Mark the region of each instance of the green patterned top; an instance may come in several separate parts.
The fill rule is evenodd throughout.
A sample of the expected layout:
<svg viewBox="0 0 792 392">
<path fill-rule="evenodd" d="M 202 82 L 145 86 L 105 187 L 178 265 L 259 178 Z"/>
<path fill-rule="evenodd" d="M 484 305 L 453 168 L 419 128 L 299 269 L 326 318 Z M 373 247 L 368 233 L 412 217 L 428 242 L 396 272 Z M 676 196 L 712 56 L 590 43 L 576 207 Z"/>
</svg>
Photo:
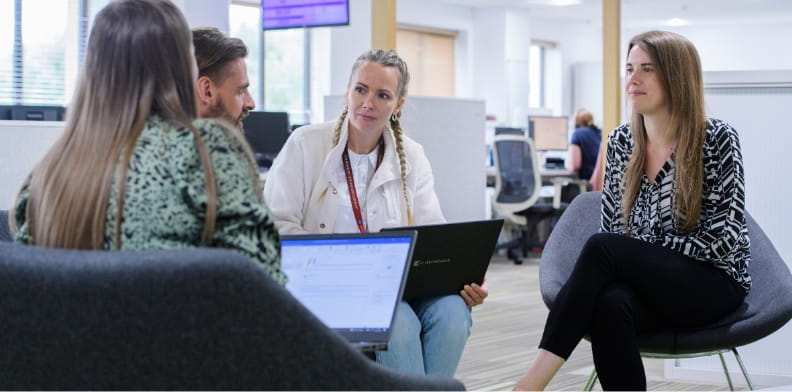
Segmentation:
<svg viewBox="0 0 792 392">
<path fill-rule="evenodd" d="M 203 172 L 193 135 L 188 129 L 179 127 L 153 115 L 147 122 L 137 144 L 128 169 L 124 201 L 121 240 L 121 250 L 164 249 L 199 246 L 207 201 Z M 218 126 L 210 120 L 196 120 L 193 124 L 199 132 L 209 152 L 216 175 L 217 189 L 217 215 L 213 247 L 227 248 L 238 251 L 259 262 L 274 279 L 285 284 L 286 278 L 280 268 L 280 247 L 279 238 L 268 210 L 257 190 L 252 176 L 253 170 L 240 144 L 230 137 Z M 15 236 L 17 242 L 30 243 L 28 227 L 25 221 L 28 192 L 26 185 L 20 193 L 16 203 L 15 214 L 18 230 Z M 105 226 L 105 249 L 114 249 L 115 218 L 117 207 L 117 185 L 114 185 L 109 201 Z"/>
</svg>

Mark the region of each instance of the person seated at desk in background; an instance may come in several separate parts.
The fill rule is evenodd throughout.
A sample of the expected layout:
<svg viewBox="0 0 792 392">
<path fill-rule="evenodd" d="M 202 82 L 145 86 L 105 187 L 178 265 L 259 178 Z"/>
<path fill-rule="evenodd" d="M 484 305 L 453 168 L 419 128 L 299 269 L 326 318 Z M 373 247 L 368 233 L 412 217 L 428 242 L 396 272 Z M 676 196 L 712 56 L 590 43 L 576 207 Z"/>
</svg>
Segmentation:
<svg viewBox="0 0 792 392">
<path fill-rule="evenodd" d="M 193 41 L 198 69 L 198 77 L 196 83 L 196 90 L 198 101 L 198 113 L 201 118 L 222 118 L 242 129 L 243 125 L 243 120 L 255 107 L 255 102 L 248 90 L 250 84 L 245 61 L 248 51 L 243 41 L 237 38 L 228 37 L 218 29 L 213 27 L 200 27 L 192 30 Z"/>
<path fill-rule="evenodd" d="M 372 50 L 364 53 L 355 61 L 348 84 L 345 107 L 337 121 L 300 127 L 292 133 L 270 169 L 264 192 L 280 234 L 329 233 L 379 231 L 383 227 L 445 223 L 435 191 L 431 167 L 422 147 L 404 134 L 400 122 L 401 110 L 407 91 L 409 75 L 405 62 L 392 50 Z M 377 362 L 405 372 L 453 376 L 468 338 L 472 321 L 470 307 L 480 304 L 488 294 L 486 285 L 465 285 L 460 294 L 400 303 L 387 351 L 376 352 Z"/>
<path fill-rule="evenodd" d="M 579 109 L 575 116 L 575 129 L 570 142 L 568 150 L 568 165 L 569 169 L 577 173 L 579 178 L 583 180 L 589 180 L 594 172 L 596 162 L 602 136 L 601 131 L 594 123 L 593 115 L 587 109 Z"/>
<path fill-rule="evenodd" d="M 634 36 L 629 42 L 624 89 L 632 112 L 631 121 L 615 129 L 608 138 L 600 233 L 592 235 L 582 249 L 572 273 L 551 307 L 536 358 L 516 386 L 516 390 L 543 390 L 586 333 L 590 335 L 594 364 L 603 390 L 646 390 L 646 377 L 640 354 L 637 335 L 644 331 L 694 328 L 715 322 L 739 307 L 752 286 L 748 268 L 751 258 L 748 231 L 744 214 L 745 199 L 743 167 L 738 134 L 728 123 L 706 117 L 701 65 L 698 53 L 690 41 L 674 32 L 651 31 Z"/>
<path fill-rule="evenodd" d="M 121 0 L 111 2 L 97 14 L 88 42 L 84 65 L 69 109 L 63 134 L 37 164 L 19 192 L 9 224 L 17 242 L 38 246 L 73 249 L 137 250 L 211 246 L 235 250 L 255 261 L 276 281 L 284 283 L 286 279 L 280 268 L 280 251 L 278 235 L 262 196 L 251 151 L 239 130 L 223 120 L 197 120 L 195 84 L 197 70 L 189 27 L 182 13 L 169 0 Z"/>
</svg>

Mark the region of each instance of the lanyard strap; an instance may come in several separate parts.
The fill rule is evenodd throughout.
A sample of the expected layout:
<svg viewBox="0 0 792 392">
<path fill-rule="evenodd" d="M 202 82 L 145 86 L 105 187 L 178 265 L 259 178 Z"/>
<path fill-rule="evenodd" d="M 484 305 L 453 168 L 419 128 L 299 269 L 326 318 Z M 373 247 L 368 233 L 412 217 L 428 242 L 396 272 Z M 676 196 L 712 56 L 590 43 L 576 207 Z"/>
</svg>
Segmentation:
<svg viewBox="0 0 792 392">
<path fill-rule="evenodd" d="M 367 228 L 363 220 L 359 201 L 357 195 L 347 147 L 345 147 L 342 155 L 342 159 L 352 207 L 356 222 L 361 233 L 367 232 Z M 383 138 L 380 138 L 378 151 L 377 162 L 375 169 L 376 172 L 382 161 L 384 156 L 384 142 Z"/>
</svg>

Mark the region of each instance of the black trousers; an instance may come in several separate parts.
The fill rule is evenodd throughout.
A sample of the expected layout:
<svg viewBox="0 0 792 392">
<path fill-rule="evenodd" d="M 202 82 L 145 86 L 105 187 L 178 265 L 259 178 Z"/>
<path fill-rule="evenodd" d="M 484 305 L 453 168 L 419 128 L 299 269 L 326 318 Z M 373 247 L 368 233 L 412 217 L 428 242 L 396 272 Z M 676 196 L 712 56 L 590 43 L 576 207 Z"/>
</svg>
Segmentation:
<svg viewBox="0 0 792 392">
<path fill-rule="evenodd" d="M 559 293 L 550 311 L 539 347 L 567 359 L 586 332 L 590 334 L 594 362 L 603 390 L 646 390 L 646 378 L 637 343 L 637 335 L 642 332 L 663 329 L 687 328 L 709 324 L 735 310 L 744 300 L 745 291 L 723 271 L 706 262 L 697 261 L 675 251 L 637 239 L 617 234 L 601 233 L 592 236 L 584 246 L 569 279 Z"/>
</svg>

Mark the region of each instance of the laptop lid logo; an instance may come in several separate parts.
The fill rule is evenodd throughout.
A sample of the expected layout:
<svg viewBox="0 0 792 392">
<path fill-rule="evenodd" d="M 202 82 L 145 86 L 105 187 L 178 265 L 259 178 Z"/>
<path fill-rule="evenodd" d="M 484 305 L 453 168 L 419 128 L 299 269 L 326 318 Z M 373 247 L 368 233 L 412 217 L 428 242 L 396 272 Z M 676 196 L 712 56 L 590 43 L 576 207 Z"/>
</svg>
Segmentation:
<svg viewBox="0 0 792 392">
<path fill-rule="evenodd" d="M 413 267 L 418 267 L 428 265 L 436 264 L 449 263 L 452 261 L 451 258 L 441 258 L 443 259 L 439 259 L 423 260 L 417 259 L 413 261 Z"/>
</svg>

